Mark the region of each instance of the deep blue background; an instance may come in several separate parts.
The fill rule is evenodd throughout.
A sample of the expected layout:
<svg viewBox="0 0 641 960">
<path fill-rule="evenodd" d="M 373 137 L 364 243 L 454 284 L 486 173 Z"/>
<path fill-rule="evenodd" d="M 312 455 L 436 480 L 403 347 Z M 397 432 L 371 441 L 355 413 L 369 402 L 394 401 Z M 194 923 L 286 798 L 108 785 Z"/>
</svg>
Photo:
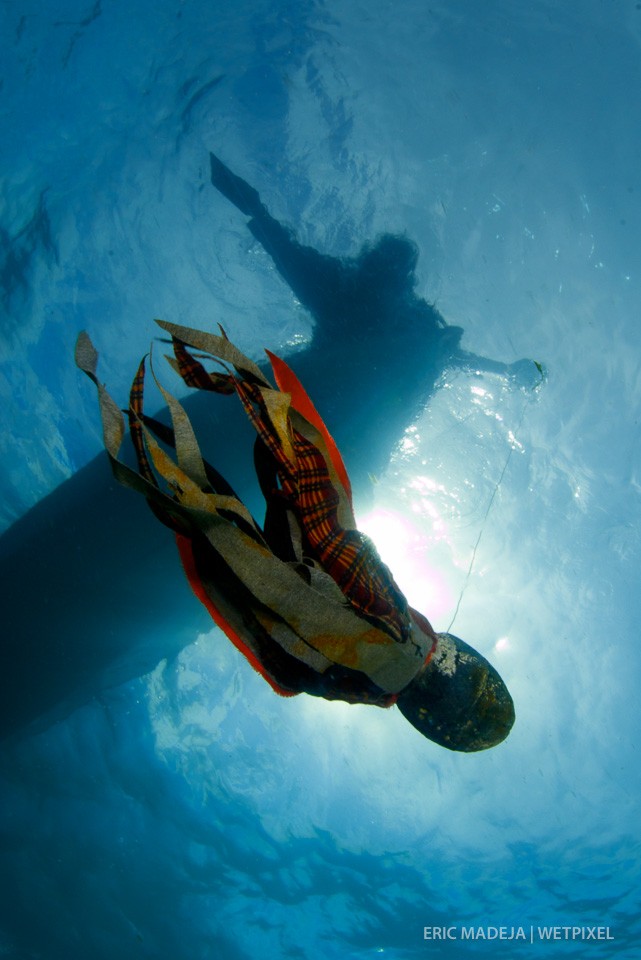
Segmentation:
<svg viewBox="0 0 641 960">
<path fill-rule="evenodd" d="M 258 357 L 262 344 L 286 354 L 310 337 L 312 323 L 246 230 L 243 218 L 207 183 L 210 148 L 259 188 L 271 211 L 323 252 L 348 256 L 382 231 L 406 232 L 420 245 L 419 291 L 465 331 L 465 348 L 510 362 L 529 355 L 547 365 L 548 381 L 536 392 L 460 373 L 447 378 L 372 490 L 356 492 L 356 506 L 411 599 L 442 629 L 456 616 L 454 629 L 493 659 L 510 685 L 519 712 L 515 731 L 501 748 L 479 756 L 454 756 L 423 740 L 397 713 L 301 699 L 280 701 L 215 630 L 145 677 L 111 690 L 47 730 L 6 748 L 2 758 L 2 874 L 0 953 L 8 958 L 273 958 L 460 957 L 487 952 L 483 944 L 424 942 L 424 925 L 608 925 L 615 942 L 499 943 L 493 956 L 639 957 L 639 616 L 640 214 L 641 5 L 630 2 L 489 0 L 277 2 L 257 1 L 1 3 L 0 270 L 2 301 L 0 509 L 4 528 L 99 451 L 96 399 L 70 361 L 77 330 L 88 328 L 101 351 L 103 378 L 122 401 L 133 367 L 154 334 L 153 316 L 205 327 L 222 321 L 241 347 Z M 22 617 L 8 600 L 3 617 Z"/>
</svg>

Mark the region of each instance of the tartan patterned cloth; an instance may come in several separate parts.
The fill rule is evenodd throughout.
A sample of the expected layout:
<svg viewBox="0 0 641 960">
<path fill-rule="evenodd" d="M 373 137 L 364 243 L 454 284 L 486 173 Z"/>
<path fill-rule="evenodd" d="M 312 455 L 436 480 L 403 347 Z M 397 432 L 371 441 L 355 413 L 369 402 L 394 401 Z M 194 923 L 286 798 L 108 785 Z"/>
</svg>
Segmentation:
<svg viewBox="0 0 641 960">
<path fill-rule="evenodd" d="M 339 525 L 337 514 L 339 495 L 330 480 L 326 458 L 316 446 L 288 423 L 293 458 L 287 451 L 271 421 L 260 385 L 232 375 L 212 381 L 200 363 L 191 356 L 180 341 L 173 337 L 177 370 L 186 384 L 204 389 L 229 391 L 229 382 L 233 384 L 259 436 L 277 463 L 281 489 L 272 491 L 274 496 L 283 495 L 294 507 L 304 536 L 307 552 L 331 576 L 351 605 L 358 613 L 374 620 L 398 642 L 405 643 L 410 639 L 411 624 L 407 601 L 395 583 L 389 570 L 382 562 L 371 540 L 357 529 L 345 530 Z"/>
<path fill-rule="evenodd" d="M 434 648 L 436 637 L 428 621 L 410 608 L 370 540 L 355 528 L 349 481 L 337 448 L 303 389 L 284 362 L 269 354 L 278 384 L 284 376 L 288 390 L 272 388 L 260 369 L 225 338 L 157 321 L 172 337 L 174 356 L 166 358 L 188 386 L 221 394 L 237 393 L 257 434 L 257 441 L 271 464 L 267 486 L 260 477 L 268 508 L 276 506 L 287 514 L 294 560 L 284 562 L 270 544 L 268 529 L 262 530 L 224 480 L 202 457 L 189 420 L 178 401 L 158 385 L 170 409 L 172 429 L 143 414 L 145 360 L 140 363 L 129 394 L 129 427 L 138 465 L 137 474 L 117 458 L 123 434 L 120 411 L 96 378 L 97 355 L 87 335 L 79 337 L 75 361 L 98 386 L 105 443 L 117 480 L 143 493 L 157 517 L 175 532 L 185 571 L 195 592 L 220 627 L 279 694 L 290 695 L 303 691 L 328 698 L 390 706 L 398 692 L 412 680 Z M 209 373 L 193 351 L 200 351 L 222 365 L 222 372 Z M 151 434 L 176 451 L 176 462 L 165 453 Z M 159 478 L 167 483 L 168 493 L 160 489 Z"/>
<path fill-rule="evenodd" d="M 317 447 L 296 430 L 292 430 L 295 461 L 291 461 L 271 431 L 269 422 L 262 412 L 252 417 L 261 439 L 274 455 L 278 463 L 283 494 L 295 507 L 309 555 L 331 576 L 354 609 L 361 614 L 374 620 L 398 642 L 406 642 L 411 631 L 407 603 L 369 538 L 356 529 L 346 530 L 339 525 L 337 514 L 339 497 L 329 478 L 326 460 Z M 246 384 L 239 384 L 237 388 L 247 410 L 257 390 Z"/>
</svg>

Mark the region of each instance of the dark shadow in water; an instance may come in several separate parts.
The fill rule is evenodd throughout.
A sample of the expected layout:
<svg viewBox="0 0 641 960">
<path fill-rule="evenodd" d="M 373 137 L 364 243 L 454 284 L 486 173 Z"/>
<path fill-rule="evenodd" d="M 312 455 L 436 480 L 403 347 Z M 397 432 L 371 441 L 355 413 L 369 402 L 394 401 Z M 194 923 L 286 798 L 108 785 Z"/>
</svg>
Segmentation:
<svg viewBox="0 0 641 960">
<path fill-rule="evenodd" d="M 393 445 L 421 411 L 446 368 L 498 374 L 511 379 L 517 386 L 532 387 L 541 376 L 533 361 L 523 360 L 510 364 L 466 352 L 460 346 L 463 328 L 449 325 L 435 307 L 415 294 L 418 247 L 409 238 L 385 233 L 372 244 L 366 244 L 356 258 L 337 258 L 298 243 L 292 231 L 271 216 L 256 190 L 211 154 L 211 176 L 213 185 L 249 218 L 248 228 L 264 248 L 295 296 L 315 319 L 313 348 L 290 362 L 305 384 L 313 385 L 312 399 L 337 438 L 357 490 L 366 481 L 367 473 L 378 472 L 387 462 Z"/>
<path fill-rule="evenodd" d="M 112 479 L 107 459 L 102 454 L 35 506 L 0 538 L 0 579 L 4 617 L 1 643 L 0 698 L 0 736 L 6 736 L 37 718 L 45 724 L 116 683 L 149 672 L 161 659 L 173 656 L 211 626 L 211 620 L 191 592 L 180 567 L 173 538 L 140 503 L 139 497 L 119 487 Z M 250 219 L 248 227 L 273 259 L 278 271 L 315 318 L 314 341 L 291 361 L 341 448 L 358 498 L 368 483 L 367 475 L 381 470 L 403 430 L 421 410 L 446 367 L 460 367 L 510 376 L 519 385 L 533 384 L 540 375 L 531 360 L 509 365 L 465 353 L 460 346 L 462 328 L 449 326 L 435 308 L 415 295 L 416 246 L 404 237 L 385 235 L 351 259 L 332 258 L 298 243 L 290 231 L 271 217 L 255 190 L 212 156 L 212 182 Z M 252 430 L 234 399 L 200 396 L 189 398 L 185 404 L 200 437 L 209 436 L 202 452 L 232 483 L 249 507 L 258 510 L 255 488 L 246 489 L 251 469 Z"/>
</svg>

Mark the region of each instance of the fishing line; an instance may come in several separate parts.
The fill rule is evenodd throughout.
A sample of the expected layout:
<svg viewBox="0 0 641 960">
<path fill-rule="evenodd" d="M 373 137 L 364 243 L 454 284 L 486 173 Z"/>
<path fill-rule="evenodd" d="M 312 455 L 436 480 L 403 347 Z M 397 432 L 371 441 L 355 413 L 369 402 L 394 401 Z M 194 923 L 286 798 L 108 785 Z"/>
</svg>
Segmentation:
<svg viewBox="0 0 641 960">
<path fill-rule="evenodd" d="M 448 634 L 450 632 L 456 619 L 472 574 L 478 549 L 482 538 L 486 523 L 498 491 L 501 485 L 516 446 L 516 434 L 520 431 L 528 406 L 533 401 L 533 396 L 527 396 L 513 436 L 515 441 L 511 445 L 501 472 L 490 497 L 482 522 L 481 528 L 473 548 L 471 558 L 462 588 L 450 623 L 447 629 Z M 542 367 L 535 362 L 542 379 L 533 387 L 533 395 L 537 392 L 545 377 Z"/>
</svg>

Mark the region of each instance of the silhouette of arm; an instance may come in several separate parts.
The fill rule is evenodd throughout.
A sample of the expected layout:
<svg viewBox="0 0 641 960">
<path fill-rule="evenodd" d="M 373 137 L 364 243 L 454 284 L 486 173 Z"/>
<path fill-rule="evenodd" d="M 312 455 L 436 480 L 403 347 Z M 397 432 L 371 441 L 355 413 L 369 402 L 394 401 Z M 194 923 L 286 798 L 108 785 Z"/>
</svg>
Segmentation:
<svg viewBox="0 0 641 960">
<path fill-rule="evenodd" d="M 546 379 L 547 374 L 545 368 L 536 361 L 525 358 L 511 363 L 506 363 L 458 349 L 451 357 L 450 364 L 458 368 L 474 373 L 490 373 L 505 377 L 513 381 L 517 386 L 527 389 L 533 389 Z"/>
<path fill-rule="evenodd" d="M 301 303 L 316 315 L 324 313 L 330 301 L 335 302 L 336 290 L 345 275 L 345 268 L 340 259 L 321 254 L 311 247 L 304 246 L 297 241 L 292 231 L 271 216 L 256 190 L 240 177 L 236 175 L 214 154 L 210 152 L 212 184 L 243 213 L 251 218 L 248 224 L 250 231 L 271 257 L 278 271 Z"/>
</svg>

